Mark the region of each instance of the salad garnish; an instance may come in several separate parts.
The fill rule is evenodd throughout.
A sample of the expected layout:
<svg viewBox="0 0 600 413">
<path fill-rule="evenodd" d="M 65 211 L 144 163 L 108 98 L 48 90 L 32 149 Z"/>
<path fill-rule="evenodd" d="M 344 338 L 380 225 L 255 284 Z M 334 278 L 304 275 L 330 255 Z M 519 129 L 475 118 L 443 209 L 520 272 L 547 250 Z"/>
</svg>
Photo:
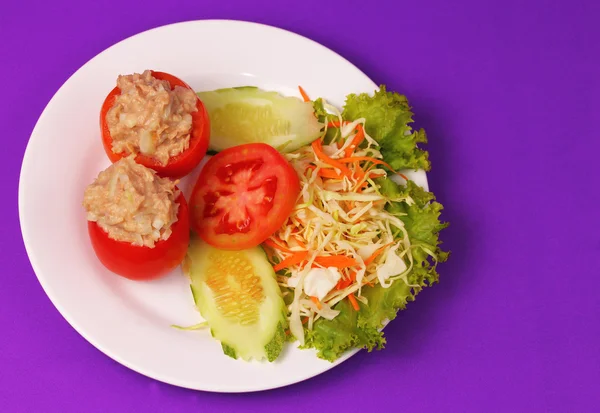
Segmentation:
<svg viewBox="0 0 600 413">
<path fill-rule="evenodd" d="M 333 360 L 349 347 L 381 347 L 385 341 L 379 329 L 425 286 L 437 281 L 436 263 L 446 260 L 448 254 L 439 248 L 438 232 L 447 225 L 439 221 L 441 205 L 433 201 L 433 195 L 423 190 L 392 167 L 407 168 L 429 167 L 426 152 L 414 146 L 415 142 L 424 141 L 424 131 L 414 131 L 407 123 L 413 120 L 404 97 L 382 89 L 374 95 L 349 95 L 342 113 L 322 99 L 315 102 L 317 113 L 326 123 L 322 137 L 311 144 L 285 155 L 300 177 L 301 189 L 299 201 L 288 220 L 265 244 L 278 275 L 278 282 L 289 305 L 290 333 L 303 345 L 317 348 L 321 357 Z M 398 153 L 400 146 L 393 143 L 392 138 L 414 142 L 411 150 Z"/>
</svg>

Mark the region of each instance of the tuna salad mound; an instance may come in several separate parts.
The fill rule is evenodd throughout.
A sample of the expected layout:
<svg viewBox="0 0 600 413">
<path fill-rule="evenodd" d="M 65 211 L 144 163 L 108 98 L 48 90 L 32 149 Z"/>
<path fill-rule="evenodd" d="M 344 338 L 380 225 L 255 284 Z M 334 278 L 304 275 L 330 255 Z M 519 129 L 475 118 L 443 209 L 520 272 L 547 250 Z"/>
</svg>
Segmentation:
<svg viewBox="0 0 600 413">
<path fill-rule="evenodd" d="M 138 246 L 154 247 L 156 242 L 168 239 L 171 234 L 171 227 L 177 220 L 179 206 L 175 201 L 180 192 L 175 186 L 176 183 L 166 178 L 161 178 L 152 170 L 136 163 L 131 156 L 122 159 L 113 164 L 99 174 L 96 180 L 85 189 L 83 205 L 87 212 L 87 219 L 97 223 L 108 235 L 110 239 L 131 243 Z"/>
<path fill-rule="evenodd" d="M 190 135 L 192 128 L 192 113 L 196 111 L 197 97 L 193 91 L 185 87 L 175 86 L 172 90 L 168 81 L 156 79 L 148 69 L 141 74 L 120 75 L 117 80 L 117 85 L 121 92 L 116 98 L 114 103 L 106 115 L 106 120 L 112 139 L 112 149 L 114 153 L 136 154 L 140 153 L 155 159 L 163 166 L 167 164 L 170 158 L 183 152 L 189 147 Z"/>
</svg>

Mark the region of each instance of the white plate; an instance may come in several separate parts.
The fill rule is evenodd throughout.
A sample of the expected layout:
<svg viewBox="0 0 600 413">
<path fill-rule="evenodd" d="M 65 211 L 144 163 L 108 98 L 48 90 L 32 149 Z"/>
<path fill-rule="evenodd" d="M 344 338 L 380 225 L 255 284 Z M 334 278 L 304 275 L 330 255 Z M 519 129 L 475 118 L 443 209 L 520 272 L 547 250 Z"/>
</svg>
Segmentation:
<svg viewBox="0 0 600 413">
<path fill-rule="evenodd" d="M 341 106 L 347 93 L 374 92 L 376 86 L 364 73 L 332 51 L 310 40 L 280 29 L 246 22 L 210 20 L 188 22 L 161 27 L 131 37 L 109 48 L 88 62 L 66 81 L 46 107 L 33 130 L 23 161 L 19 189 L 19 213 L 24 242 L 35 273 L 48 296 L 67 321 L 94 346 L 118 362 L 144 375 L 175 385 L 199 390 L 223 392 L 246 392 L 280 387 L 312 377 L 333 367 L 350 357 L 354 352 L 349 353 L 333 364 L 317 358 L 314 351 L 298 349 L 290 344 L 278 362 L 272 364 L 236 361 L 224 355 L 219 344 L 207 331 L 185 332 L 169 327 L 173 323 L 185 325 L 197 323 L 200 317 L 194 308 L 188 283 L 179 269 L 155 282 L 133 282 L 110 273 L 98 262 L 88 240 L 85 215 L 81 203 L 84 189 L 109 162 L 102 148 L 99 129 L 99 110 L 106 95 L 114 86 L 117 75 L 152 69 L 176 74 L 198 91 L 224 87 L 254 85 L 298 97 L 297 85 L 302 85 L 312 97 L 324 97 L 337 106 Z M 415 175 L 418 183 L 427 186 L 425 173 Z"/>
</svg>

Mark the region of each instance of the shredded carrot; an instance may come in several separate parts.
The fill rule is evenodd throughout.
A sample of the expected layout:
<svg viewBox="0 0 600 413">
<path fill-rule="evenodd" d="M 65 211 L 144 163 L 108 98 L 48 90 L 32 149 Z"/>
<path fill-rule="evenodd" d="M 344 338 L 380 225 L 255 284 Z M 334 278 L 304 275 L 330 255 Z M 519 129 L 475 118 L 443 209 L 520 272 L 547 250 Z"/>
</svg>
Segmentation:
<svg viewBox="0 0 600 413">
<path fill-rule="evenodd" d="M 356 266 L 360 263 L 355 259 L 351 257 L 338 255 L 339 256 L 320 256 L 315 258 L 314 262 L 313 267 L 315 267 L 314 264 L 318 264 L 324 267 L 333 267 L 342 268 Z"/>
<path fill-rule="evenodd" d="M 310 101 L 310 99 L 304 90 L 301 86 L 298 86 L 299 91 L 305 103 Z"/>
<path fill-rule="evenodd" d="M 369 177 L 381 177 L 386 175 L 385 172 L 379 171 L 370 171 L 369 173 Z M 404 176 L 405 175 L 400 174 L 400 175 L 406 179 Z"/>
<path fill-rule="evenodd" d="M 274 271 L 278 271 L 285 268 L 298 264 L 306 259 L 307 255 L 308 255 L 308 251 L 298 251 L 300 252 L 295 252 L 287 258 L 282 261 L 278 264 L 273 267 Z"/>
<path fill-rule="evenodd" d="M 366 177 L 366 173 L 365 172 L 360 166 L 358 162 L 355 162 L 354 165 L 356 178 L 359 182 L 363 181 Z"/>
<path fill-rule="evenodd" d="M 368 187 L 369 183 L 365 181 L 366 182 L 364 182 L 357 188 L 357 192 L 360 193 L 365 189 Z"/>
<path fill-rule="evenodd" d="M 358 131 L 354 137 L 353 138 L 350 145 L 345 149 L 345 155 L 346 157 L 350 157 L 354 151 L 357 146 L 365 139 L 364 130 L 361 124 L 358 124 L 357 127 Z"/>
<path fill-rule="evenodd" d="M 302 320 L 302 324 L 306 324 L 308 321 L 309 317 L 304 317 Z"/>
<path fill-rule="evenodd" d="M 359 311 L 360 309 L 359 305 L 356 299 L 353 294 L 349 294 L 351 295 L 348 295 L 349 300 L 351 304 L 355 311 Z"/>
<path fill-rule="evenodd" d="M 352 175 L 351 171 L 344 165 L 338 161 L 331 158 L 324 153 L 322 149 L 322 144 L 320 138 L 312 142 L 312 146 L 313 150 L 318 158 L 322 161 L 340 170 L 344 175 L 348 176 Z"/>
<path fill-rule="evenodd" d="M 404 175 L 400 173 L 395 171 L 389 164 L 381 160 L 375 158 L 363 156 L 359 157 L 350 157 L 339 159 L 338 161 L 342 163 L 350 163 L 358 161 L 364 161 L 371 162 L 375 164 L 382 165 L 386 167 L 392 171 L 393 173 L 397 174 L 406 180 L 408 180 L 408 178 Z"/>
<path fill-rule="evenodd" d="M 316 305 L 318 309 L 321 309 L 322 307 L 321 303 L 317 297 L 313 296 L 311 296 L 311 301 Z"/>
<path fill-rule="evenodd" d="M 340 279 L 336 285 L 336 290 L 342 290 L 350 285 L 352 281 L 349 279 Z"/>
<path fill-rule="evenodd" d="M 336 287 L 337 290 L 341 290 L 348 287 L 350 285 L 355 281 L 356 277 L 356 272 L 352 271 L 351 271 L 348 277 L 340 279 L 337 284 Z"/>
<path fill-rule="evenodd" d="M 354 201 L 341 201 L 344 206 L 346 211 L 350 211 L 354 209 L 355 205 Z"/>
<path fill-rule="evenodd" d="M 376 250 L 374 253 L 365 260 L 364 259 L 365 266 L 367 266 L 371 264 L 387 247 L 393 244 L 394 243 L 389 243 L 385 245 L 384 245 Z"/>
<path fill-rule="evenodd" d="M 322 177 L 333 179 L 341 179 L 343 175 L 341 175 L 334 170 L 332 169 L 331 169 L 324 168 L 319 170 L 318 175 Z"/>
</svg>

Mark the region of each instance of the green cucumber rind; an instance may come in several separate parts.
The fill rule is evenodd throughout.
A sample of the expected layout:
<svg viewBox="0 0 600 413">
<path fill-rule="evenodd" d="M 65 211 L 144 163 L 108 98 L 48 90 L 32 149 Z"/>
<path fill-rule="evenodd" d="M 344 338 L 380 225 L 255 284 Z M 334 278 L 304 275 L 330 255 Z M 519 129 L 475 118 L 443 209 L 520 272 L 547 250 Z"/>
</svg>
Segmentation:
<svg viewBox="0 0 600 413">
<path fill-rule="evenodd" d="M 224 343 L 221 343 L 224 354 L 234 359 L 236 359 L 238 358 L 235 349 Z"/>
<path fill-rule="evenodd" d="M 219 315 L 212 312 L 214 307 L 202 302 L 205 298 L 203 291 L 203 273 L 206 267 L 198 262 L 195 266 L 193 255 L 198 259 L 206 260 L 206 256 L 209 252 L 209 248 L 215 249 L 205 244 L 195 236 L 190 242 L 188 252 L 190 264 L 188 275 L 191 281 L 190 289 L 197 309 L 209 325 L 211 334 L 214 338 L 220 342 L 224 353 L 231 358 L 249 360 L 253 358 L 257 360 L 266 359 L 270 362 L 275 361 L 280 355 L 287 340 L 287 336 L 285 332 L 287 325 L 286 309 L 281 292 L 275 278 L 276 276 L 267 258 L 265 251 L 260 246 L 249 250 L 250 260 L 254 265 L 264 270 L 260 276 L 266 294 L 270 294 L 268 299 L 270 303 L 265 308 L 278 308 L 279 314 L 261 315 L 261 317 L 268 317 L 266 331 L 255 337 L 259 340 L 269 337 L 267 342 L 261 347 L 256 347 L 258 342 L 251 344 L 244 348 L 244 344 L 248 339 L 248 335 L 234 342 L 222 340 L 220 336 L 229 334 L 237 328 L 227 323 L 220 325 Z M 265 274 L 266 269 L 272 273 L 273 279 L 266 278 L 271 274 Z M 256 353 L 262 347 L 262 355 Z M 256 264 L 255 259 L 261 259 L 260 263 Z M 275 283 L 266 287 L 265 283 Z M 264 301 L 261 305 L 266 305 Z"/>
<path fill-rule="evenodd" d="M 283 116 L 283 120 L 290 121 L 292 135 L 270 136 L 257 140 L 240 139 L 227 135 L 220 135 L 215 132 L 214 124 L 211 120 L 211 136 L 208 149 L 210 153 L 217 153 L 233 146 L 255 142 L 260 142 L 268 144 L 283 153 L 291 152 L 309 144 L 320 137 L 324 125 L 317 119 L 312 103 L 305 102 L 295 97 L 285 96 L 273 91 L 264 90 L 254 86 L 243 86 L 230 88 L 222 88 L 214 90 L 197 92 L 198 97 L 202 100 L 212 120 L 215 110 L 221 110 L 230 103 L 240 103 L 247 99 L 262 99 L 272 101 L 274 110 Z M 244 120 L 241 118 L 238 128 L 243 129 Z M 290 114 L 290 106 L 293 106 L 292 114 Z"/>
</svg>

